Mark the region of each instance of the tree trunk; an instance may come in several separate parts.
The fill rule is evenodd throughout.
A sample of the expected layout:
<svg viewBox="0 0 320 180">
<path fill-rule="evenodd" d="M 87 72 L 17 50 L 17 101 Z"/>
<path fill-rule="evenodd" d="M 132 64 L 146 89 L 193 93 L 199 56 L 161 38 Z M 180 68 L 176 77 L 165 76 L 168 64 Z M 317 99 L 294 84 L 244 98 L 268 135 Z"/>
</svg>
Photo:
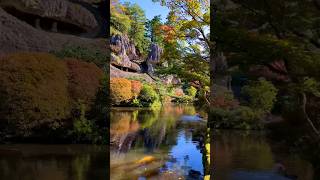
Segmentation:
<svg viewBox="0 0 320 180">
<path fill-rule="evenodd" d="M 301 106 L 303 114 L 304 119 L 305 119 L 315 135 L 318 141 L 319 139 L 320 141 L 320 134 L 316 127 L 314 125 L 312 121 L 309 117 L 306 111 L 307 99 L 306 95 L 305 93 L 301 93 L 302 103 L 301 101 Z"/>
</svg>

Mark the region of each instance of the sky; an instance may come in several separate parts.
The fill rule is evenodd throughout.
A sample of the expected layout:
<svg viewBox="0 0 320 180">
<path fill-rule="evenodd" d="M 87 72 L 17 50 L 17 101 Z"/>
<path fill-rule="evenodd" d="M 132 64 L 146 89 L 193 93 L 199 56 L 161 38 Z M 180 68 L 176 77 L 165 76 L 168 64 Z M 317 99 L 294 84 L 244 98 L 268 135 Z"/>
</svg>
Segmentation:
<svg viewBox="0 0 320 180">
<path fill-rule="evenodd" d="M 145 12 L 147 19 L 152 19 L 154 16 L 161 15 L 162 21 L 163 22 L 167 21 L 166 20 L 167 14 L 169 13 L 169 9 L 167 7 L 161 6 L 159 2 L 155 3 L 151 1 L 153 0 L 120 0 L 121 3 L 125 2 L 129 2 L 134 4 L 135 3 L 139 5 Z"/>
</svg>

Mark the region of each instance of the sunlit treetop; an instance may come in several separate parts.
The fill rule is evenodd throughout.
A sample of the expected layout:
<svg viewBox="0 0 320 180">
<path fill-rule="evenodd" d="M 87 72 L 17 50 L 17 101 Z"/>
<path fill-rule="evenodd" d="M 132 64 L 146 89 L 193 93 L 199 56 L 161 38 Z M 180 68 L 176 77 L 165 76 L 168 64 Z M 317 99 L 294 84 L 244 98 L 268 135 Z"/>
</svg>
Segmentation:
<svg viewBox="0 0 320 180">
<path fill-rule="evenodd" d="M 190 44 L 198 44 L 198 46 L 192 45 L 191 48 L 194 47 L 202 46 L 202 49 L 207 49 L 210 43 L 209 38 L 210 13 L 210 7 L 209 0 L 152 0 L 155 2 L 159 2 L 163 5 L 167 6 L 171 10 L 167 17 L 167 23 L 161 27 L 162 32 L 163 31 L 166 42 L 172 42 L 176 40 L 181 40 L 186 41 Z"/>
</svg>

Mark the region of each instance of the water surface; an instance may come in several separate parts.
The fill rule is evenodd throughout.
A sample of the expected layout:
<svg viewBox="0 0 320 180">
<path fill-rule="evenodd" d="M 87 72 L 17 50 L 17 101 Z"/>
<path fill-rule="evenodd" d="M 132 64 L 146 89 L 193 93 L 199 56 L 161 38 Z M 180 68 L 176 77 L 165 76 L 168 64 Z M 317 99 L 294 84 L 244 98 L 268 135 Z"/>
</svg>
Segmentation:
<svg viewBox="0 0 320 180">
<path fill-rule="evenodd" d="M 48 145 L 26 144 L 16 144 L 12 145 L 0 145 L 0 179 L 7 180 L 70 180 L 107 179 L 108 177 L 107 147 L 103 146 L 85 145 Z"/>
<path fill-rule="evenodd" d="M 212 130 L 211 147 L 213 150 L 213 154 L 212 154 L 214 162 L 211 167 L 211 171 L 215 180 L 288 180 L 292 179 L 305 180 L 309 180 L 316 179 L 312 164 L 300 157 L 300 154 L 290 151 L 288 147 L 281 143 L 281 137 L 279 137 L 277 142 L 266 137 L 266 133 L 254 131 L 216 130 Z"/>
<path fill-rule="evenodd" d="M 110 130 L 111 150 L 111 179 L 113 180 L 158 179 L 203 179 L 204 172 L 203 157 L 202 151 L 203 147 L 203 133 L 206 129 L 206 121 L 203 120 L 204 112 L 198 111 L 193 106 L 173 105 L 168 105 L 158 110 L 154 110 L 131 108 L 114 108 L 111 113 L 111 126 Z"/>
</svg>

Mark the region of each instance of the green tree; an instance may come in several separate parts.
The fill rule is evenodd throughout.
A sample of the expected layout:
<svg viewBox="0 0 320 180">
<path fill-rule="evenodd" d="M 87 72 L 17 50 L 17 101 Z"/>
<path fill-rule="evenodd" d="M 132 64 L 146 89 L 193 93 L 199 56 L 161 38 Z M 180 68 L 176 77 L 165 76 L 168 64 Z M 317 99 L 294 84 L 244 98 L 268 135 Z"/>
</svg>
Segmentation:
<svg viewBox="0 0 320 180">
<path fill-rule="evenodd" d="M 302 119 L 306 121 L 319 137 L 319 132 L 315 129 L 314 120 L 310 120 L 306 110 L 306 105 L 311 97 L 307 94 L 314 94 L 316 88 L 315 84 L 318 84 L 320 76 L 318 69 L 320 68 L 319 54 L 320 46 L 319 39 L 320 35 L 319 26 L 319 19 L 320 11 L 317 1 L 299 0 L 286 0 L 280 1 L 272 0 L 268 1 L 240 0 L 230 0 L 223 3 L 220 1 L 215 4 L 216 11 L 211 14 L 216 14 L 212 34 L 212 39 L 215 43 L 214 51 L 219 52 L 224 52 L 228 58 L 229 65 L 237 68 L 245 74 L 252 67 L 256 65 L 267 67 L 270 72 L 274 74 L 287 76 L 289 82 L 278 82 L 279 87 L 283 88 L 282 91 L 295 91 L 296 99 L 300 99 L 298 107 L 301 111 L 295 113 L 302 113 Z M 279 60 L 284 62 L 281 68 L 275 68 L 270 64 Z"/>
<path fill-rule="evenodd" d="M 168 68 L 162 68 L 159 73 L 176 74 L 183 80 L 189 82 L 197 82 L 202 90 L 207 90 L 209 88 L 206 88 L 209 84 L 209 48 L 211 45 L 209 38 L 210 12 L 210 5 L 208 0 L 191 0 L 187 1 L 175 0 L 152 0 L 155 2 L 159 2 L 163 5 L 167 6 L 170 10 L 165 24 L 161 26 L 161 30 L 164 35 L 164 52 L 163 59 L 167 60 Z M 199 93 L 204 97 L 199 97 L 199 99 L 207 99 L 208 93 L 206 91 L 203 93 Z"/>
<path fill-rule="evenodd" d="M 248 106 L 257 111 L 259 111 L 263 113 L 267 113 L 271 111 L 276 100 L 277 91 L 278 91 L 272 83 L 267 81 L 264 79 L 260 79 L 260 80 L 256 82 L 252 82 L 251 84 L 247 85 L 242 88 L 242 93 L 250 98 L 249 99 Z"/>
<path fill-rule="evenodd" d="M 150 40 L 153 43 L 157 43 L 155 44 L 161 45 L 163 41 L 163 36 L 160 30 L 161 26 L 163 25 L 161 21 L 161 15 L 157 15 L 159 16 L 154 16 L 152 19 L 147 21 L 145 25 L 146 29 L 147 30 L 146 35 Z"/>
<path fill-rule="evenodd" d="M 129 30 L 128 34 L 130 38 L 131 39 L 132 39 L 136 46 L 137 50 L 139 50 L 140 53 L 145 54 L 147 50 L 149 47 L 149 43 L 146 37 L 145 36 L 146 32 L 145 28 L 145 24 L 147 20 L 145 14 L 145 13 L 138 4 L 132 4 L 128 2 L 124 3 L 124 5 L 126 9 L 126 15 L 128 15 L 131 21 L 130 29 Z"/>
<path fill-rule="evenodd" d="M 126 10 L 126 8 L 117 0 L 111 0 L 110 3 L 110 15 L 111 13 L 110 22 L 110 33 L 111 35 L 116 34 L 128 33 L 131 28 L 131 21 L 129 16 L 125 14 Z"/>
</svg>

